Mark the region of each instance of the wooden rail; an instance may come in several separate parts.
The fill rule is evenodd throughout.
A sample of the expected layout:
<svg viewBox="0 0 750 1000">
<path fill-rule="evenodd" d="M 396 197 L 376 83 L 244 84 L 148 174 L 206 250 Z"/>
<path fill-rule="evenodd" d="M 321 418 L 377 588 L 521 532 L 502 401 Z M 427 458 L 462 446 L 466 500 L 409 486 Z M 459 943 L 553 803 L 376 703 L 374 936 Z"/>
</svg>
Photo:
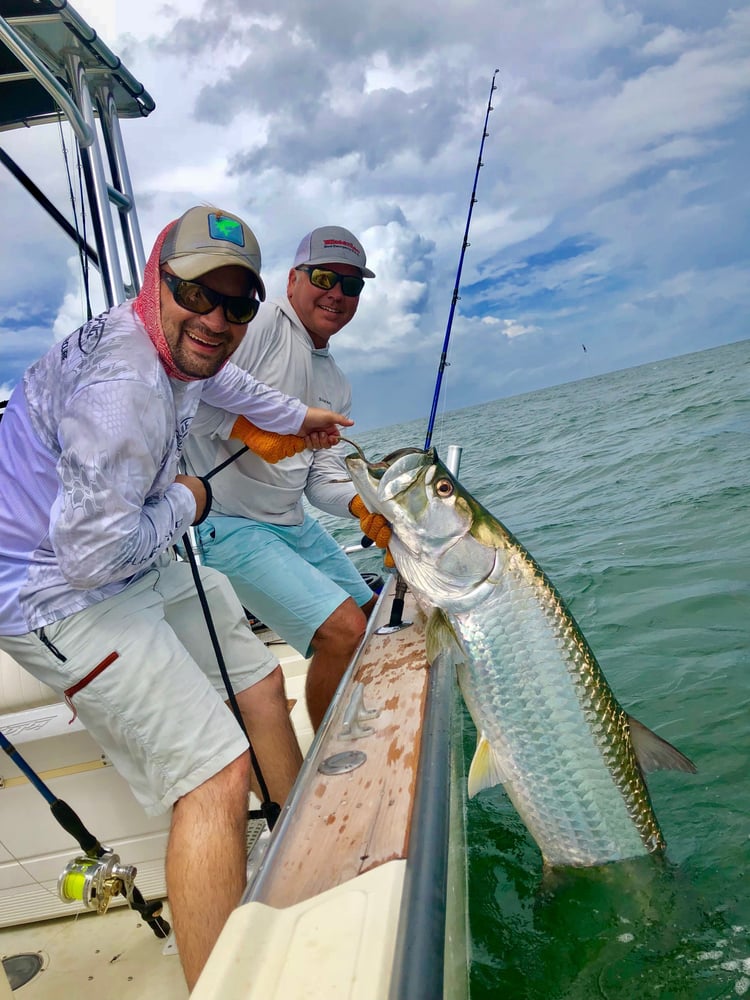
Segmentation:
<svg viewBox="0 0 750 1000">
<path fill-rule="evenodd" d="M 414 622 L 410 627 L 387 635 L 372 634 L 360 654 L 347 688 L 337 705 L 315 757 L 313 775 L 294 803 L 293 819 L 274 848 L 274 863 L 261 881 L 252 899 L 277 907 L 292 905 L 342 883 L 385 862 L 406 856 L 420 747 L 428 668 L 425 657 L 423 617 L 408 594 L 403 617 Z M 362 723 L 374 729 L 372 734 L 353 740 L 343 738 L 344 716 L 357 683 L 364 684 L 364 707 L 379 710 L 379 717 Z M 321 761 L 346 751 L 362 751 L 367 761 L 349 773 L 328 775 L 316 770 Z M 391 602 L 382 603 L 376 627 L 387 622 Z"/>
</svg>

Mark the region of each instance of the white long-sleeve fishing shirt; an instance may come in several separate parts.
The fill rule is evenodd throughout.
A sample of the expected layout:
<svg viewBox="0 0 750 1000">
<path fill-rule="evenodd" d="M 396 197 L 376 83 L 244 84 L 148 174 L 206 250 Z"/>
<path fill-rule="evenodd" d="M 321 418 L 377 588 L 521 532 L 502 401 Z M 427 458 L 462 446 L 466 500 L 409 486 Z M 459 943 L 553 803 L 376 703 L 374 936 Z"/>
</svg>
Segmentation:
<svg viewBox="0 0 750 1000">
<path fill-rule="evenodd" d="M 183 534 L 195 517 L 195 501 L 188 487 L 174 482 L 185 439 L 200 400 L 235 414 L 242 414 L 265 430 L 296 434 L 305 418 L 306 406 L 259 382 L 230 362 L 210 379 L 184 382 L 168 377 L 132 303 L 125 303 L 89 321 L 30 367 L 15 390 L 0 423 L 0 634 L 20 635 L 60 619 L 118 593 L 149 570 L 161 553 Z"/>
<path fill-rule="evenodd" d="M 212 479 L 213 513 L 237 516 L 283 525 L 300 525 L 304 518 L 303 493 L 312 505 L 335 516 L 349 517 L 348 504 L 356 492 L 350 481 L 344 458 L 352 447 L 343 444 L 327 450 L 305 451 L 272 465 L 248 451 Z M 351 409 L 351 389 L 348 381 L 336 364 L 327 347 L 315 348 L 287 297 L 281 297 L 261 306 L 244 339 L 232 358 L 237 364 L 282 391 L 299 398 L 310 406 L 327 408 L 348 416 Z M 192 474 L 205 475 L 242 447 L 238 442 L 226 442 L 235 418 L 201 403 L 184 450 L 188 469 Z"/>
</svg>

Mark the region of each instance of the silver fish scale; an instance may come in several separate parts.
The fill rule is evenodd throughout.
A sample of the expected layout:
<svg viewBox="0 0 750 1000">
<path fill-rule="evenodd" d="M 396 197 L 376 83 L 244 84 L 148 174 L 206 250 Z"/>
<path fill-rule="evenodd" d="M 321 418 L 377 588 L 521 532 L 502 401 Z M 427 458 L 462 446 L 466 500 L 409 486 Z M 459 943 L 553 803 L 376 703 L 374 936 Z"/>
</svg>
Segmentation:
<svg viewBox="0 0 750 1000">
<path fill-rule="evenodd" d="M 590 865 L 643 854 L 661 844 L 656 820 L 628 738 L 626 715 L 614 698 L 579 630 L 534 562 L 514 559 L 489 596 L 472 610 L 454 614 L 443 605 L 469 656 L 459 673 L 463 695 L 479 731 L 484 731 L 498 758 L 506 791 L 550 865 Z"/>
</svg>

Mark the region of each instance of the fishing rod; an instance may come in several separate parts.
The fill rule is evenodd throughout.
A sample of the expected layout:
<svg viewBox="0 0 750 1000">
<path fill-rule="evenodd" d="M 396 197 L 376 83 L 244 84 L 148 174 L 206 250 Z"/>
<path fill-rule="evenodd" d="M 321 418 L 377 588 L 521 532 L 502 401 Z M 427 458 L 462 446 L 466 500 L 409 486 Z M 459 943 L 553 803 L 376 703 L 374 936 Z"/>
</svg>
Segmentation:
<svg viewBox="0 0 750 1000">
<path fill-rule="evenodd" d="M 190 534 L 186 531 L 181 541 L 193 578 L 211 641 L 226 691 L 230 707 L 247 740 L 251 765 L 257 781 L 261 803 L 259 811 L 251 810 L 247 813 L 249 819 L 265 819 L 269 830 L 273 830 L 281 810 L 279 803 L 272 799 L 259 762 L 247 729 L 227 670 L 220 643 L 201 578 Z M 200 477 L 207 489 L 207 501 L 204 514 L 210 510 L 212 499 L 212 492 L 207 480 L 230 462 L 228 460 L 204 477 Z"/>
<path fill-rule="evenodd" d="M 444 339 L 424 447 L 425 451 L 430 447 L 444 371 L 447 366 L 447 355 L 455 309 L 458 300 L 461 275 L 466 248 L 470 245 L 468 239 L 473 207 L 477 200 L 476 195 L 479 171 L 483 164 L 482 158 L 485 141 L 488 135 L 487 127 L 489 115 L 492 110 L 492 94 L 497 88 L 495 81 L 499 70 L 496 68 L 493 74 L 486 109 L 483 129 L 463 239 L 456 276 L 454 289 Z M 390 633 L 412 624 L 403 620 L 404 599 L 406 594 L 407 587 L 400 574 L 397 572 L 395 594 L 392 604 L 390 619 L 387 624 L 376 631 Z"/>
<path fill-rule="evenodd" d="M 58 798 L 52 790 L 0 730 L 0 746 L 47 802 L 54 817 L 64 830 L 76 840 L 84 853 L 66 866 L 58 881 L 58 893 L 64 902 L 77 901 L 101 914 L 105 912 L 112 898 L 117 895 L 123 895 L 132 909 L 136 910 L 159 938 L 168 938 L 171 926 L 162 915 L 162 902 L 158 900 L 148 903 L 133 882 L 138 871 L 134 866 L 121 864 L 119 856 L 101 843 L 85 826 L 77 814 L 68 803 Z"/>
<path fill-rule="evenodd" d="M 477 200 L 476 194 L 479 171 L 483 165 L 482 158 L 485 140 L 489 134 L 487 130 L 489 115 L 492 110 L 492 94 L 497 89 L 495 79 L 500 69 L 496 68 L 493 74 L 487 105 L 482 136 L 467 217 L 462 246 L 459 259 L 451 305 L 445 333 L 427 431 L 424 450 L 430 448 L 444 370 L 448 364 L 447 355 L 453 319 L 457 302 L 459 298 L 459 291 L 462 268 L 466 249 L 469 245 L 468 237 L 472 215 L 473 207 Z"/>
<path fill-rule="evenodd" d="M 229 705 L 248 743 L 251 766 L 257 781 L 261 802 L 260 811 L 251 810 L 247 813 L 249 819 L 261 818 L 266 820 L 269 830 L 273 830 L 281 810 L 280 805 L 272 799 L 258 759 L 248 732 L 229 676 L 218 636 L 200 574 L 191 536 L 196 535 L 195 528 L 209 516 L 213 501 L 213 491 L 209 480 L 249 450 L 249 446 L 245 445 L 227 459 L 200 478 L 206 492 L 206 500 L 202 515 L 182 537 L 181 542 L 186 559 L 189 564 L 212 646 L 227 694 Z M 202 550 L 198 536 L 198 547 Z M 182 472 L 186 471 L 183 463 Z"/>
</svg>

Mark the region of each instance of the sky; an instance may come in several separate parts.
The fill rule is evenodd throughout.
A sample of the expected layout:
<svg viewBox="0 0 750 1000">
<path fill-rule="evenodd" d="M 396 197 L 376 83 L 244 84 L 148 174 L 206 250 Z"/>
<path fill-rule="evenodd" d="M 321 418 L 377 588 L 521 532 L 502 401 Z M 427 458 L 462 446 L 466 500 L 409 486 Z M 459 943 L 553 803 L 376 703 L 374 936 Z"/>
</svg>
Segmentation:
<svg viewBox="0 0 750 1000">
<path fill-rule="evenodd" d="M 73 5 L 149 91 L 157 107 L 148 118 L 123 123 L 123 131 L 147 255 L 162 225 L 195 204 L 212 203 L 243 216 L 259 238 L 268 295 L 280 295 L 299 239 L 316 225 L 344 225 L 360 238 L 376 278 L 367 282 L 355 319 L 332 340 L 333 355 L 352 382 L 356 425 L 363 430 L 421 418 L 430 412 L 456 281 L 493 73 L 498 70 L 450 338 L 439 409 L 443 412 L 748 338 L 750 305 L 750 3 L 719 0 L 494 0 L 372 1 L 359 7 L 337 0 L 319 4 L 304 0 L 181 0 L 180 5 L 149 0 L 73 0 Z M 5 225 L 0 274 L 0 385 L 7 393 L 29 363 L 81 323 L 83 312 L 78 265 L 70 244 L 0 165 L 0 204 Z M 0 144 L 71 217 L 59 130 L 40 128 L 2 133 Z"/>
</svg>

